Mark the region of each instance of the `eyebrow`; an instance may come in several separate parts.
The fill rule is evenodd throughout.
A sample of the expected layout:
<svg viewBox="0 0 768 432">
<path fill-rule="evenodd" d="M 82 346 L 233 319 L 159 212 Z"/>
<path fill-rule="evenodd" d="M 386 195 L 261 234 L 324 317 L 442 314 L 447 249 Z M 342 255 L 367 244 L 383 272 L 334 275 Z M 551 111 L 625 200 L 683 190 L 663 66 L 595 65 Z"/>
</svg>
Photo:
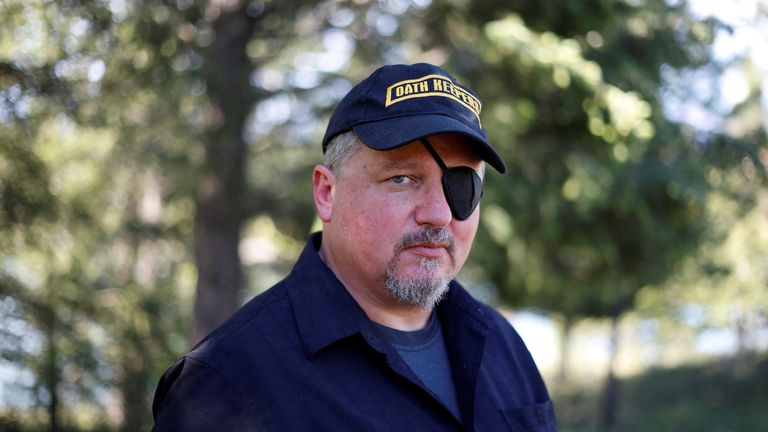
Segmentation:
<svg viewBox="0 0 768 432">
<path fill-rule="evenodd" d="M 416 169 L 419 165 L 415 163 L 411 162 L 387 161 L 380 164 L 380 168 L 387 171 L 406 170 L 411 170 Z"/>
</svg>

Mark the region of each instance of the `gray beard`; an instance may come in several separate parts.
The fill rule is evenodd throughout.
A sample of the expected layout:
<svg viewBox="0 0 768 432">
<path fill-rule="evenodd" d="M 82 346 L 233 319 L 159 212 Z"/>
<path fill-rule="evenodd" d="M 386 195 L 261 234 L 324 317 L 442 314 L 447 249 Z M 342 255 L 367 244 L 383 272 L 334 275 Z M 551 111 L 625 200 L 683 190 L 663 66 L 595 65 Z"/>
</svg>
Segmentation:
<svg viewBox="0 0 768 432">
<path fill-rule="evenodd" d="M 415 277 L 407 278 L 397 272 L 396 268 L 399 260 L 395 258 L 387 268 L 385 283 L 387 290 L 391 296 L 401 304 L 417 307 L 426 310 L 431 310 L 439 303 L 448 291 L 449 278 L 441 277 L 439 273 L 439 260 L 424 258 L 420 259 L 421 273 Z"/>
</svg>

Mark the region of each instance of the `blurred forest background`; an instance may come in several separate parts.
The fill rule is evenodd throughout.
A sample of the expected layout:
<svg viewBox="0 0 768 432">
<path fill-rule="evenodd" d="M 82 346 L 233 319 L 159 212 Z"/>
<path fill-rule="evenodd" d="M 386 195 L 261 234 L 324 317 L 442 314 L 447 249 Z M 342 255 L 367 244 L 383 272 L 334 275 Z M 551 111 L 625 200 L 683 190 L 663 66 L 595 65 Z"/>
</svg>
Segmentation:
<svg viewBox="0 0 768 432">
<path fill-rule="evenodd" d="M 768 114 L 768 1 L 719 2 L 712 0 L 325 0 L 142 0 L 0 0 L 0 430 L 150 430 L 150 400 L 159 376 L 170 363 L 241 304 L 285 275 L 316 223 L 311 198 L 310 168 L 321 160 L 320 140 L 331 110 L 350 87 L 382 63 L 439 63 L 484 99 L 482 122 L 512 171 L 504 177 L 490 170 L 474 252 L 461 277 L 477 296 L 507 312 L 533 349 L 551 387 L 562 431 L 768 431 Z"/>
</svg>

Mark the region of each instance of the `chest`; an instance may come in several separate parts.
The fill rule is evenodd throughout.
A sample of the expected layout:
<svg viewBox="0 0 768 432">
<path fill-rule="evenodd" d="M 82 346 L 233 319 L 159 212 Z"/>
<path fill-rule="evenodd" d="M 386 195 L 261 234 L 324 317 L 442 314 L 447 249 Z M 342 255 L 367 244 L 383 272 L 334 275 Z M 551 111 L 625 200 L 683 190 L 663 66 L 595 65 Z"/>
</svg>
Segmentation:
<svg viewBox="0 0 768 432">
<path fill-rule="evenodd" d="M 460 423 L 435 395 L 428 390 L 400 359 L 377 352 L 358 340 L 350 339 L 318 353 L 311 359 L 294 355 L 274 356 L 274 363 L 264 368 L 253 369 L 258 376 L 242 377 L 254 385 L 246 386 L 252 409 L 260 411 L 256 417 L 262 419 L 265 430 L 328 431 L 351 430 L 380 431 L 449 431 L 453 430 L 482 431 L 547 431 L 555 429 L 537 428 L 546 412 L 546 407 L 520 412 L 521 407 L 528 406 L 524 378 L 509 376 L 502 380 L 494 378 L 502 372 L 491 364 L 482 364 L 472 377 L 473 385 L 468 386 L 466 378 L 457 381 L 457 392 L 461 404 L 471 403 L 472 407 L 462 406 L 465 424 Z M 488 360 L 496 360 L 492 355 Z"/>
</svg>

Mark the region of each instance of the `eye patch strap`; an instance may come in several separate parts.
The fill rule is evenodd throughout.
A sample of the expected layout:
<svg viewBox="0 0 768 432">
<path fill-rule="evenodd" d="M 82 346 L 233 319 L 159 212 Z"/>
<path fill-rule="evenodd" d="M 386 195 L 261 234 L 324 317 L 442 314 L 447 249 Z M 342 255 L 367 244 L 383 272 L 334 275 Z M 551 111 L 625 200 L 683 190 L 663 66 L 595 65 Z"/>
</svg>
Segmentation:
<svg viewBox="0 0 768 432">
<path fill-rule="evenodd" d="M 424 146 L 425 146 L 428 151 L 436 161 L 444 173 L 448 170 L 448 168 L 438 154 L 427 140 L 426 138 L 421 138 L 420 140 Z"/>
</svg>

